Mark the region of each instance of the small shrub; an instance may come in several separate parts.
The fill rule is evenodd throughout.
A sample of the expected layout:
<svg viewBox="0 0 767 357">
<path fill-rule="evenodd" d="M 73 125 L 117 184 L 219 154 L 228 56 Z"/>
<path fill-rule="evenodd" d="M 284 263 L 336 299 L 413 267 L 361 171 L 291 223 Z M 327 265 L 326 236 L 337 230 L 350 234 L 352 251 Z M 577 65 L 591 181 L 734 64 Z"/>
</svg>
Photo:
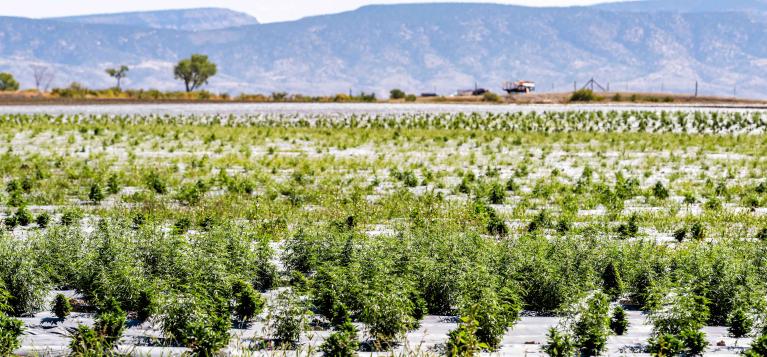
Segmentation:
<svg viewBox="0 0 767 357">
<path fill-rule="evenodd" d="M 753 327 L 754 323 L 753 319 L 746 313 L 745 309 L 741 308 L 736 308 L 730 315 L 728 319 L 728 331 L 730 335 L 736 338 L 741 338 L 747 336 L 751 331 Z"/>
<path fill-rule="evenodd" d="M 76 209 L 70 209 L 63 212 L 61 219 L 61 224 L 65 226 L 72 226 L 79 223 L 83 216 L 82 212 Z"/>
<path fill-rule="evenodd" d="M 668 334 L 679 335 L 684 330 L 700 330 L 710 318 L 709 302 L 706 298 L 690 293 L 683 294 L 665 297 L 670 301 L 664 301 L 659 304 L 664 308 L 658 309 L 651 314 L 650 318 L 654 326 L 653 331 L 655 335 Z"/>
<path fill-rule="evenodd" d="M 620 336 L 624 335 L 627 330 L 629 324 L 627 319 L 625 310 L 619 306 L 614 309 L 613 315 L 610 322 L 610 328 L 614 334 Z"/>
<path fill-rule="evenodd" d="M 344 323 L 339 326 L 337 331 L 330 335 L 320 346 L 320 350 L 323 352 L 324 356 L 343 357 L 352 357 L 357 355 L 356 351 L 359 349 L 360 344 L 357 336 L 358 332 L 356 327 L 347 319 Z"/>
<path fill-rule="evenodd" d="M 9 356 L 13 355 L 13 351 L 17 349 L 22 345 L 20 339 L 24 329 L 23 321 L 9 317 L 6 313 L 11 310 L 11 307 L 6 303 L 11 297 L 8 292 L 0 286 L 0 356 Z"/>
<path fill-rule="evenodd" d="M 237 281 L 233 286 L 233 296 L 235 301 L 234 306 L 234 316 L 242 323 L 246 323 L 262 312 L 265 304 L 265 300 L 251 285 L 241 281 Z"/>
<path fill-rule="evenodd" d="M 626 223 L 622 224 L 618 227 L 617 231 L 619 235 L 622 239 L 634 238 L 638 236 L 639 231 L 639 227 L 637 222 L 639 217 L 635 214 L 632 214 L 629 219 Z"/>
<path fill-rule="evenodd" d="M 446 356 L 453 357 L 474 356 L 479 354 L 480 350 L 488 348 L 485 344 L 480 343 L 477 338 L 476 334 L 478 327 L 478 322 L 470 316 L 466 316 L 461 318 L 458 328 L 449 332 L 449 338 L 446 344 Z"/>
<path fill-rule="evenodd" d="M 120 184 L 118 176 L 115 174 L 111 174 L 107 181 L 107 191 L 111 194 L 118 194 L 120 191 Z"/>
<path fill-rule="evenodd" d="M 515 182 L 513 178 L 509 178 L 505 185 L 507 191 L 515 192 L 519 190 L 519 185 Z"/>
<path fill-rule="evenodd" d="M 117 344 L 121 338 L 126 325 L 126 313 L 118 308 L 118 309 L 111 311 L 105 311 L 97 313 L 94 329 L 101 337 L 104 345 L 107 349 L 111 349 L 117 346 Z"/>
<path fill-rule="evenodd" d="M 681 243 L 683 242 L 687 235 L 687 229 L 686 227 L 682 227 L 682 228 L 676 230 L 673 234 L 674 239 L 678 242 Z"/>
<path fill-rule="evenodd" d="M 697 356 L 702 355 L 709 345 L 706 339 L 706 335 L 702 331 L 690 329 L 686 329 L 680 334 L 680 338 L 684 346 L 684 350 L 688 356 Z"/>
<path fill-rule="evenodd" d="M 543 229 L 549 228 L 551 225 L 551 218 L 548 213 L 548 212 L 544 210 L 538 213 L 529 224 L 527 228 L 528 232 L 536 232 Z"/>
<path fill-rule="evenodd" d="M 20 207 L 15 214 L 15 218 L 18 225 L 25 227 L 29 225 L 32 222 L 33 218 L 31 214 L 26 207 Z"/>
<path fill-rule="evenodd" d="M 717 197 L 711 197 L 705 202 L 704 207 L 706 209 L 712 211 L 719 211 L 721 210 L 723 206 L 720 199 Z"/>
<path fill-rule="evenodd" d="M 93 183 L 90 187 L 89 193 L 88 198 L 89 196 L 89 200 L 96 204 L 100 202 L 104 199 L 104 194 L 99 183 Z"/>
<path fill-rule="evenodd" d="M 147 219 L 146 214 L 142 212 L 138 212 L 131 218 L 132 226 L 134 230 L 138 229 L 146 223 Z"/>
<path fill-rule="evenodd" d="M 744 356 L 751 357 L 762 357 L 767 356 L 767 335 L 762 335 L 755 339 L 752 343 L 749 349 L 744 352 Z"/>
<path fill-rule="evenodd" d="M 581 313 L 573 328 L 573 332 L 576 346 L 585 354 L 591 356 L 600 354 L 605 348 L 609 332 L 610 319 L 608 315 L 609 311 L 609 303 L 606 295 L 601 293 L 597 293 L 587 301 L 585 309 Z"/>
<path fill-rule="evenodd" d="M 498 94 L 491 92 L 486 92 L 485 94 L 484 92 L 483 99 L 481 99 L 485 102 L 498 102 L 502 99 L 501 98 Z"/>
<path fill-rule="evenodd" d="M 176 234 L 183 234 L 187 232 L 190 228 L 192 224 L 191 220 L 187 217 L 182 217 L 176 221 L 173 226 L 173 232 Z"/>
<path fill-rule="evenodd" d="M 572 230 L 572 223 L 569 218 L 565 217 L 562 217 L 557 223 L 555 228 L 557 232 L 564 235 Z"/>
<path fill-rule="evenodd" d="M 466 177 L 463 177 L 461 181 L 457 187 L 456 186 L 456 191 L 463 194 L 469 194 L 471 191 L 471 185 L 469 181 Z"/>
<path fill-rule="evenodd" d="M 570 101 L 573 102 L 589 102 L 598 100 L 598 98 L 594 92 L 592 90 L 588 89 L 582 89 L 574 92 L 571 96 Z"/>
<path fill-rule="evenodd" d="M 415 174 L 410 170 L 406 170 L 401 172 L 395 170 L 392 174 L 392 176 L 403 183 L 407 187 L 417 187 L 419 183 L 417 178 Z"/>
<path fill-rule="evenodd" d="M 162 329 L 166 336 L 191 349 L 195 355 L 211 356 L 221 349 L 227 346 L 230 340 L 229 329 L 231 325 L 230 316 L 226 302 L 219 299 L 210 299 L 195 295 L 182 295 L 177 300 L 165 307 L 165 311 L 162 321 Z"/>
<path fill-rule="evenodd" d="M 3 221 L 4 225 L 6 229 L 11 230 L 15 229 L 18 225 L 18 223 L 17 219 L 15 215 L 13 215 L 6 217 Z"/>
<path fill-rule="evenodd" d="M 574 354 L 575 346 L 570 336 L 561 332 L 554 328 L 550 328 L 547 335 L 547 342 L 543 349 L 544 353 L 551 357 L 572 357 Z"/>
<path fill-rule="evenodd" d="M 194 184 L 186 185 L 180 189 L 176 197 L 178 200 L 188 206 L 194 205 L 200 202 L 200 201 L 204 196 L 207 190 L 206 185 L 202 181 L 198 181 Z"/>
<path fill-rule="evenodd" d="M 608 263 L 608 264 L 603 271 L 602 276 L 602 283 L 603 291 L 613 300 L 617 299 L 623 292 L 624 286 L 620 273 L 612 261 Z"/>
<path fill-rule="evenodd" d="M 103 338 L 95 330 L 83 325 L 81 325 L 72 333 L 69 348 L 74 356 L 107 356 L 111 355 L 111 348 L 107 347 Z"/>
<path fill-rule="evenodd" d="M 767 227 L 763 228 L 757 233 L 756 238 L 757 239 L 761 241 L 767 241 Z"/>
<path fill-rule="evenodd" d="M 45 228 L 49 225 L 50 221 L 50 216 L 47 212 L 43 212 L 36 217 L 35 221 L 39 228 Z"/>
<path fill-rule="evenodd" d="M 477 324 L 476 336 L 480 344 L 485 345 L 487 349 L 494 350 L 498 348 L 503 336 L 509 327 L 512 327 L 518 320 L 521 307 L 515 293 L 508 289 L 501 289 L 500 294 L 497 295 L 491 292 L 487 291 L 476 297 L 473 304 L 464 310 L 463 316 L 465 316 L 472 320 L 476 320 Z"/>
<path fill-rule="evenodd" d="M 690 228 L 689 232 L 692 239 L 699 241 L 704 240 L 706 235 L 705 233 L 705 229 L 702 223 L 700 222 L 695 222 Z"/>
<path fill-rule="evenodd" d="M 0 311 L 12 316 L 24 316 L 36 313 L 43 309 L 50 308 L 50 305 L 46 306 L 45 299 L 50 290 L 48 272 L 41 267 L 39 258 L 16 239 L 7 239 L 0 234 L 0 284 L 0 289 L 5 289 L 8 294 L 4 300 L 0 300 Z"/>
<path fill-rule="evenodd" d="M 152 292 L 148 290 L 142 290 L 139 294 L 136 306 L 136 317 L 138 321 L 143 322 L 147 321 L 151 317 L 156 313 L 157 309 L 157 305 L 156 298 Z"/>
<path fill-rule="evenodd" d="M 63 320 L 71 313 L 72 309 L 71 305 L 68 298 L 67 298 L 62 294 L 57 294 L 54 300 L 52 311 L 56 317 Z"/>
<path fill-rule="evenodd" d="M 408 102 L 416 102 L 417 100 L 417 99 L 416 95 L 410 94 L 405 97 L 405 101 Z"/>
<path fill-rule="evenodd" d="M 20 207 L 24 205 L 25 201 L 21 192 L 19 191 L 14 191 L 9 194 L 11 195 L 10 196 L 8 202 L 8 206 L 15 207 Z"/>
<path fill-rule="evenodd" d="M 505 237 L 508 233 L 508 228 L 505 221 L 492 209 L 488 209 L 488 216 L 487 229 L 488 233 L 497 236 Z"/>
<path fill-rule="evenodd" d="M 684 194 L 683 203 L 688 206 L 692 205 L 696 203 L 697 203 L 697 199 L 693 192 L 688 192 Z"/>
<path fill-rule="evenodd" d="M 684 342 L 672 334 L 664 334 L 650 339 L 649 342 L 649 351 L 652 356 L 663 357 L 678 356 L 684 349 Z"/>
<path fill-rule="evenodd" d="M 660 200 L 665 200 L 669 198 L 669 192 L 667 188 L 660 182 L 656 182 L 656 183 L 653 187 L 652 193 L 653 192 L 654 197 Z"/>
<path fill-rule="evenodd" d="M 152 171 L 146 176 L 145 181 L 148 187 L 154 192 L 161 195 L 167 193 L 168 189 L 167 188 L 167 184 L 163 178 L 156 171 Z"/>
<path fill-rule="evenodd" d="M 490 185 L 488 192 L 488 199 L 491 204 L 503 204 L 505 200 L 506 196 L 506 191 L 502 185 L 498 183 L 493 183 L 495 184 Z"/>
<path fill-rule="evenodd" d="M 309 312 L 300 299 L 294 292 L 288 291 L 284 291 L 278 295 L 275 301 L 275 305 L 270 308 L 271 315 L 269 319 L 269 327 L 275 340 L 281 348 L 293 348 L 299 340 L 300 335 L 306 327 L 307 323 L 307 316 Z"/>
</svg>

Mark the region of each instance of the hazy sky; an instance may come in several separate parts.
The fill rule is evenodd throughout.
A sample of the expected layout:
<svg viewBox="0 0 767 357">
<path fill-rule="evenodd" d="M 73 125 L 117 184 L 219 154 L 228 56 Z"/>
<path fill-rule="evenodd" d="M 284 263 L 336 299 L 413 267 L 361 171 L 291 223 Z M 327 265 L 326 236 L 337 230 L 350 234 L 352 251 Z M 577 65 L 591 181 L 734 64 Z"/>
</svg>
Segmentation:
<svg viewBox="0 0 767 357">
<path fill-rule="evenodd" d="M 368 4 L 429 2 L 435 2 L 428 0 L 269 0 L 107 0 L 0 0 L 0 15 L 31 17 L 36 18 L 101 13 L 199 7 L 223 7 L 248 13 L 256 17 L 262 22 L 271 22 L 292 20 L 312 15 L 341 12 L 354 9 Z M 489 2 L 535 6 L 558 6 L 585 5 L 608 1 L 606 0 L 494 0 L 477 1 L 470 0 L 443 0 L 439 2 Z"/>
</svg>

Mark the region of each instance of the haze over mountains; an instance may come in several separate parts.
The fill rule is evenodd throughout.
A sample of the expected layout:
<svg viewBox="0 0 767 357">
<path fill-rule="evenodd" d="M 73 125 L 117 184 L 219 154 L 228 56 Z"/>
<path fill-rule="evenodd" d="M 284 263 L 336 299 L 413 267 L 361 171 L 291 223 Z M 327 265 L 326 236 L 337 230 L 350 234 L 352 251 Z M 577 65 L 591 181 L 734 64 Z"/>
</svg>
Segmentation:
<svg viewBox="0 0 767 357">
<path fill-rule="evenodd" d="M 123 63 L 131 67 L 125 86 L 133 88 L 183 89 L 173 78 L 172 65 L 192 53 L 207 53 L 219 67 L 219 75 L 211 81 L 208 90 L 234 93 L 283 91 L 316 95 L 376 90 L 380 95 L 395 87 L 415 93 L 436 91 L 444 95 L 477 84 L 498 91 L 505 80 L 530 79 L 538 82 L 540 91 L 571 91 L 575 80 L 581 84 L 592 77 L 616 90 L 692 92 L 697 80 L 703 94 L 767 97 L 767 0 L 653 0 L 569 8 L 536 8 L 487 4 L 429 4 L 370 6 L 351 12 L 307 18 L 291 22 L 260 24 L 252 16 L 222 9 L 200 9 L 42 19 L 0 17 L 0 71 L 12 71 L 26 88 L 33 86 L 31 63 L 52 66 L 56 72 L 55 86 L 65 86 L 74 80 L 90 87 L 106 87 L 114 85 L 103 69 Z"/>
<path fill-rule="evenodd" d="M 74 23 L 111 25 L 118 25 L 159 29 L 167 29 L 187 31 L 201 31 L 260 24 L 256 18 L 247 14 L 219 8 L 200 8 L 198 9 L 190 9 L 109 14 L 102 14 L 55 18 L 51 19 Z"/>
</svg>

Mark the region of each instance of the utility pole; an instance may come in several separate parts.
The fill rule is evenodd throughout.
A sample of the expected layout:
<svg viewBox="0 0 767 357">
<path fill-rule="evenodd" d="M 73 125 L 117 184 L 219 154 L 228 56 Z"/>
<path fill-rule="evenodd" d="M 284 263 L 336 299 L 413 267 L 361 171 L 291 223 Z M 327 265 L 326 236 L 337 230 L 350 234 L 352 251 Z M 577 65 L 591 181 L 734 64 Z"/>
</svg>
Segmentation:
<svg viewBox="0 0 767 357">
<path fill-rule="evenodd" d="M 699 87 L 698 81 L 696 81 L 695 84 L 695 97 L 698 97 Z"/>
<path fill-rule="evenodd" d="M 577 81 L 574 81 L 573 88 L 573 92 L 577 91 Z"/>
</svg>

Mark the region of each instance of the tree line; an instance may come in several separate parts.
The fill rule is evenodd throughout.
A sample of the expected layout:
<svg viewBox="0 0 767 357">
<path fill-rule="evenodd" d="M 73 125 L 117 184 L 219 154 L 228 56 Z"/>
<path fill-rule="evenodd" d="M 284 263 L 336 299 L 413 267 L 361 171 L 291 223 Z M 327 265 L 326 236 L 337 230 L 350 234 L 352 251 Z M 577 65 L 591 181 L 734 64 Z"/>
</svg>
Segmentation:
<svg viewBox="0 0 767 357">
<path fill-rule="evenodd" d="M 180 60 L 174 67 L 173 73 L 175 79 L 180 80 L 184 83 L 186 92 L 192 92 L 201 88 L 208 83 L 209 79 L 217 74 L 217 65 L 210 60 L 207 55 L 198 54 L 194 54 L 188 58 Z M 32 66 L 34 80 L 36 89 L 46 91 L 49 87 L 55 76 L 54 72 L 49 68 L 42 66 Z M 121 65 L 118 67 L 105 69 L 105 73 L 116 80 L 116 85 L 114 88 L 120 91 L 122 86 L 122 80 L 128 77 L 129 67 L 125 65 Z M 0 75 L 0 91 L 18 91 L 20 87 L 19 83 L 11 73 L 3 72 Z"/>
</svg>

